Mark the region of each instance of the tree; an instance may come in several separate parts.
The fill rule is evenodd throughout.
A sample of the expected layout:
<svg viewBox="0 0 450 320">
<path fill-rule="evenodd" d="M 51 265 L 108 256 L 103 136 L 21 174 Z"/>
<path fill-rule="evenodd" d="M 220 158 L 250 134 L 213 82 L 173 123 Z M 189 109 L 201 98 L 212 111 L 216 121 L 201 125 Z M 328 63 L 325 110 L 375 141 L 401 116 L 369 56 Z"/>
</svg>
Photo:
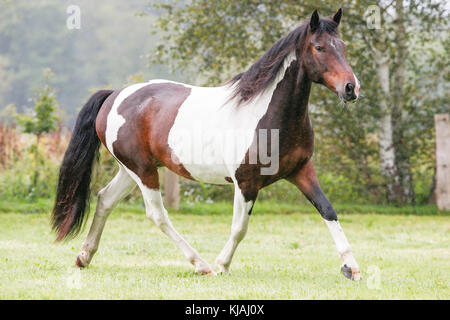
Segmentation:
<svg viewBox="0 0 450 320">
<path fill-rule="evenodd" d="M 40 144 L 40 140 L 43 133 L 47 133 L 55 130 L 59 119 L 56 115 L 58 104 L 55 98 L 56 92 L 49 84 L 49 82 L 54 76 L 50 69 L 44 69 L 45 84 L 38 92 L 37 97 L 33 99 L 35 105 L 33 111 L 28 114 L 21 114 L 16 116 L 18 124 L 23 128 L 23 132 L 35 135 L 35 142 L 30 149 L 30 151 L 34 156 L 34 171 L 31 188 L 35 190 L 39 177 L 39 164 L 41 160 L 39 148 Z"/>
<path fill-rule="evenodd" d="M 357 117 L 345 114 L 337 107 L 335 98 L 321 88 L 313 89 L 310 101 L 313 106 L 315 126 L 320 128 L 316 141 L 327 140 L 332 149 L 339 149 L 338 162 L 348 159 L 355 183 L 361 183 L 361 176 L 370 185 L 381 185 L 372 178 L 377 172 L 369 163 L 377 159 L 385 187 L 384 193 L 389 202 L 405 203 L 414 201 L 411 158 L 416 152 L 417 145 L 423 145 L 430 135 L 419 136 L 424 130 L 429 133 L 432 126 L 432 114 L 442 96 L 423 90 L 431 83 L 416 81 L 425 68 L 435 85 L 441 77 L 439 68 L 430 68 L 427 62 L 447 58 L 447 48 L 440 50 L 429 50 L 430 44 L 442 44 L 438 34 L 446 33 L 448 39 L 447 19 L 448 13 L 445 9 L 445 1 L 376 1 L 375 13 L 381 24 L 372 28 L 367 13 L 373 1 L 342 1 L 344 16 L 340 28 L 343 38 L 347 43 L 347 55 L 362 84 L 363 98 L 357 108 L 351 110 Z M 300 16 L 307 20 L 313 10 L 318 7 L 323 15 L 330 15 L 338 9 L 337 5 L 328 1 L 291 1 L 275 2 L 270 0 L 244 1 L 240 0 L 220 1 L 194 0 L 187 3 L 175 1 L 155 6 L 162 12 L 158 22 L 159 29 L 164 32 L 164 37 L 152 55 L 154 63 L 170 63 L 174 70 L 180 68 L 199 76 L 195 77 L 197 84 L 219 84 L 245 69 L 286 32 L 293 29 L 300 21 Z M 373 149 L 374 139 L 378 144 L 378 149 Z"/>
</svg>

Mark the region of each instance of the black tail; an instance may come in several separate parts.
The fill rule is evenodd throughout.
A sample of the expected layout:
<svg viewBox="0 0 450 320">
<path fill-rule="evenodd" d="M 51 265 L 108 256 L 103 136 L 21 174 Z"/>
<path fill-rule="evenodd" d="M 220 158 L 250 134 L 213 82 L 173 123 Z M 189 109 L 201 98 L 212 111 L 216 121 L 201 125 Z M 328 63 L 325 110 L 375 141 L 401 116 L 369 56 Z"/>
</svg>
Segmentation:
<svg viewBox="0 0 450 320">
<path fill-rule="evenodd" d="M 100 141 L 97 135 L 95 124 L 97 115 L 102 105 L 106 99 L 113 91 L 109 90 L 102 90 L 95 93 L 83 107 L 79 113 L 69 145 L 65 153 L 63 161 L 60 170 L 55 203 L 52 215 L 52 223 L 53 229 L 58 233 L 56 241 L 75 236 L 80 232 L 86 213 L 89 209 L 89 203 L 91 175 L 95 159 L 97 158 Z"/>
</svg>

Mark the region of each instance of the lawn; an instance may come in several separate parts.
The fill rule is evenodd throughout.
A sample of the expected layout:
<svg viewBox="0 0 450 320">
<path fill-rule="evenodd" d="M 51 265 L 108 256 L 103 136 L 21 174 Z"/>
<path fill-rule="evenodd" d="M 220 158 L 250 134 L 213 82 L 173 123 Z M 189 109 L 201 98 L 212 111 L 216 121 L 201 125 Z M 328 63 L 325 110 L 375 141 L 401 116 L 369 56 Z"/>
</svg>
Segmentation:
<svg viewBox="0 0 450 320">
<path fill-rule="evenodd" d="M 331 237 L 320 216 L 309 207 L 262 203 L 255 205 L 248 233 L 237 251 L 228 276 L 198 276 L 177 248 L 148 219 L 139 205 L 123 205 L 114 211 L 107 223 L 100 247 L 89 268 L 80 271 L 73 266 L 75 257 L 86 235 L 86 230 L 77 239 L 61 244 L 54 244 L 54 235 L 50 231 L 48 210 L 49 202 L 43 201 L 33 204 L 0 204 L 0 299 L 450 299 L 450 215 L 425 207 L 421 209 L 376 207 L 337 207 L 342 225 L 361 268 L 363 280 L 359 282 L 349 281 L 340 274 L 340 262 Z M 169 214 L 177 229 L 205 259 L 212 264 L 228 238 L 231 220 L 231 204 L 184 205 L 180 211 Z"/>
</svg>

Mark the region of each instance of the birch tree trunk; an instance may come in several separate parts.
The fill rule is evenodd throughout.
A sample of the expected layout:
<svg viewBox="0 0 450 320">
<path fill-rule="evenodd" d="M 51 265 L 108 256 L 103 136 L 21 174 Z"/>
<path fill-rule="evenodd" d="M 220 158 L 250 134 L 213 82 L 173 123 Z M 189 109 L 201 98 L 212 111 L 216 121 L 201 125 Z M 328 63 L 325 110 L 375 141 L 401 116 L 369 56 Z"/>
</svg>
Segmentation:
<svg viewBox="0 0 450 320">
<path fill-rule="evenodd" d="M 392 109 L 393 99 L 390 85 L 392 60 L 390 53 L 390 40 L 387 33 L 393 32 L 389 25 L 385 24 L 385 18 L 382 12 L 380 16 L 381 27 L 374 30 L 371 36 L 371 46 L 372 56 L 374 60 L 376 69 L 376 73 L 381 90 L 378 96 L 378 100 L 381 117 L 378 129 L 380 152 L 380 162 L 381 170 L 386 182 L 386 193 L 388 202 L 401 202 L 401 190 L 399 184 L 399 180 L 398 171 L 396 165 L 396 155 L 392 117 L 393 107 Z M 385 13 L 387 8 L 382 8 Z"/>
<path fill-rule="evenodd" d="M 380 156 L 382 173 L 386 180 L 387 197 L 390 202 L 394 202 L 399 200 L 398 175 L 396 168 L 395 155 L 395 151 L 393 137 L 392 121 L 391 108 L 388 106 L 391 100 L 389 80 L 390 75 L 389 71 L 389 53 L 375 48 L 373 50 L 375 61 L 377 68 L 377 75 L 381 88 L 381 93 L 379 96 L 379 105 L 382 116 L 380 120 L 379 129 L 379 134 Z"/>
<path fill-rule="evenodd" d="M 392 97 L 393 99 L 392 113 L 393 133 L 393 142 L 395 146 L 395 164 L 399 177 L 399 182 L 401 201 L 404 204 L 414 202 L 414 192 L 408 147 L 405 141 L 404 132 L 404 102 L 405 98 L 404 85 L 406 81 L 405 76 L 406 72 L 407 50 L 407 35 L 405 26 L 405 22 L 403 1 L 400 0 L 395 2 L 396 18 L 393 25 L 396 40 L 395 45 L 396 49 L 395 53 L 393 83 Z"/>
</svg>

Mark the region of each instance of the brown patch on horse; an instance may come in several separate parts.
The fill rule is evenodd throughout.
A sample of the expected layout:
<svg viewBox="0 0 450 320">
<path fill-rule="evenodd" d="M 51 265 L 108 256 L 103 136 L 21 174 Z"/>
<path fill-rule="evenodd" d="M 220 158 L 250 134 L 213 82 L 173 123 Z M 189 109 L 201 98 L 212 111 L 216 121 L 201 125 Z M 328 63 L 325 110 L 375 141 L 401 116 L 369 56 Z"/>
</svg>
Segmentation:
<svg viewBox="0 0 450 320">
<path fill-rule="evenodd" d="M 157 166 L 164 165 L 172 171 L 186 178 L 194 180 L 190 174 L 181 163 L 177 163 L 176 159 L 172 159 L 172 152 L 167 142 L 169 133 L 181 105 L 190 94 L 191 89 L 182 85 L 171 83 L 156 83 L 145 86 L 126 98 L 118 108 L 118 113 L 125 119 L 125 123 L 119 128 L 117 139 L 113 144 L 113 151 L 118 160 L 122 162 L 126 167 L 138 175 L 146 186 L 154 189 L 160 187 L 157 175 Z"/>
</svg>

